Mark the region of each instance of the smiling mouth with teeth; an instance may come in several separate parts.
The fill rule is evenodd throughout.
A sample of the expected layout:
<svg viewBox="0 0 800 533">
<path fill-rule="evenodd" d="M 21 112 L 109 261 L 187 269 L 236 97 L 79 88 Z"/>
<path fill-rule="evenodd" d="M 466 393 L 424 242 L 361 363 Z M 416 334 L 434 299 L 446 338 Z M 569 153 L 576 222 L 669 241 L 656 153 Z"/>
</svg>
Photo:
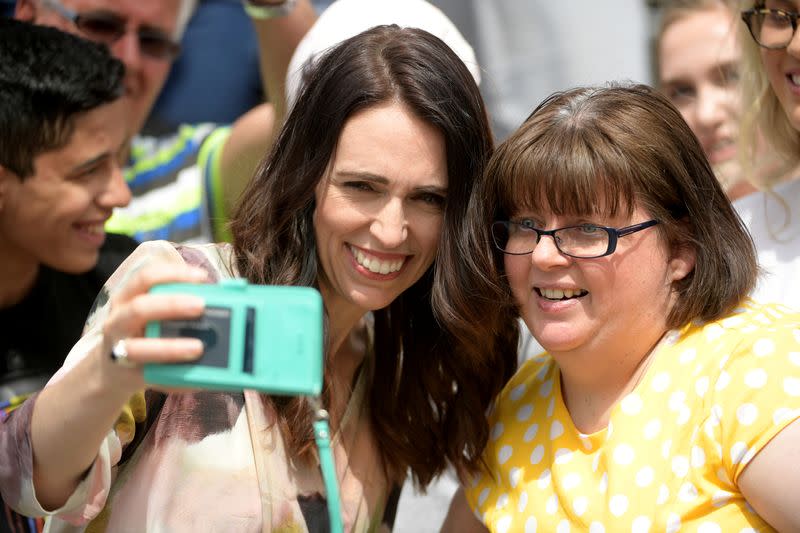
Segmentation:
<svg viewBox="0 0 800 533">
<path fill-rule="evenodd" d="M 358 249 L 351 247 L 351 250 L 355 258 L 357 263 L 371 272 L 377 274 L 390 274 L 400 270 L 404 263 L 405 259 L 387 260 L 382 260 L 374 256 L 368 255 Z"/>
<path fill-rule="evenodd" d="M 588 291 L 581 289 L 544 289 L 536 287 L 535 290 L 538 295 L 546 299 L 558 301 L 582 297 L 588 294 Z"/>
</svg>

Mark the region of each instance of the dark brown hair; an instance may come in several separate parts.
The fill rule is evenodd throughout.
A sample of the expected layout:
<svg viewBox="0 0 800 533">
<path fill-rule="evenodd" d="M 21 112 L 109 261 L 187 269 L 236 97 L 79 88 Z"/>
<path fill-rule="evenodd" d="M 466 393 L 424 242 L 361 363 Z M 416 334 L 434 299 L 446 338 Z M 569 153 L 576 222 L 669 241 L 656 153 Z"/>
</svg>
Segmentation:
<svg viewBox="0 0 800 533">
<path fill-rule="evenodd" d="M 515 368 L 516 332 L 514 323 L 486 311 L 497 295 L 490 255 L 476 253 L 475 235 L 464 229 L 472 186 L 482 172 L 492 149 L 492 137 L 482 98 L 467 68 L 445 43 L 423 30 L 381 25 L 345 41 L 318 59 L 273 148 L 245 191 L 232 225 L 237 264 L 240 274 L 257 283 L 316 286 L 323 273 L 319 266 L 312 218 L 315 207 L 314 192 L 336 150 L 337 140 L 348 118 L 358 111 L 396 100 L 443 133 L 447 153 L 448 189 L 443 228 L 436 259 L 421 279 L 385 308 L 374 312 L 374 359 L 362 368 L 370 370 L 367 404 L 387 475 L 394 481 L 401 481 L 409 467 L 418 483 L 425 485 L 451 462 L 461 474 L 474 470 L 489 435 L 484 411 Z M 288 448 L 296 455 L 305 455 L 313 447 L 309 408 L 302 399 L 287 399 L 271 398 L 277 407 Z"/>
<path fill-rule="evenodd" d="M 637 204 L 662 223 L 656 227 L 670 247 L 689 246 L 696 252 L 696 262 L 693 272 L 674 284 L 677 300 L 667 319 L 668 326 L 675 329 L 696 319 L 711 321 L 729 314 L 753 288 L 757 274 L 756 254 L 751 238 L 716 180 L 699 143 L 679 113 L 664 96 L 647 86 L 615 84 L 596 88 L 578 88 L 554 94 L 540 104 L 519 129 L 497 149 L 488 166 L 486 180 L 478 191 L 485 197 L 493 219 L 507 219 L 522 208 L 536 209 L 545 206 L 557 215 L 631 213 Z M 496 255 L 496 265 L 502 269 L 502 258 Z"/>
</svg>

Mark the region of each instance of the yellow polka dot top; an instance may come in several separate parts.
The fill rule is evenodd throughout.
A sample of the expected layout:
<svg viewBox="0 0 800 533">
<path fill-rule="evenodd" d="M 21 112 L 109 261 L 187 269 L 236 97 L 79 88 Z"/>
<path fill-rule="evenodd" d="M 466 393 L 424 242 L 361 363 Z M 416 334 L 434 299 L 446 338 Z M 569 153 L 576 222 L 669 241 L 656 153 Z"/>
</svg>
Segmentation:
<svg viewBox="0 0 800 533">
<path fill-rule="evenodd" d="M 724 320 L 668 332 L 643 380 L 611 410 L 609 427 L 594 434 L 581 434 L 574 426 L 561 397 L 559 369 L 547 353 L 525 363 L 500 394 L 490 415 L 491 435 L 484 456 L 489 472 L 479 474 L 466 489 L 467 500 L 479 519 L 493 532 L 550 532 L 587 531 L 591 533 L 678 531 L 709 533 L 773 531 L 747 504 L 737 487 L 737 478 L 756 453 L 789 423 L 800 417 L 800 315 L 779 306 L 762 306 L 749 302 Z"/>
</svg>

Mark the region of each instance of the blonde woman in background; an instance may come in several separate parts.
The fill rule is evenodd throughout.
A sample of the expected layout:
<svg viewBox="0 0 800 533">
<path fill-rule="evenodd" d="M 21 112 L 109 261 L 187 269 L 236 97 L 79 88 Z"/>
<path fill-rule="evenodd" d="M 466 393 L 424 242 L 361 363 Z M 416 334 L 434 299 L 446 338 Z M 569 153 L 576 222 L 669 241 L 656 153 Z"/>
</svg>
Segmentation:
<svg viewBox="0 0 800 533">
<path fill-rule="evenodd" d="M 742 161 L 746 172 L 752 167 L 758 150 L 759 138 L 763 135 L 768 145 L 766 149 L 778 159 L 784 169 L 795 169 L 800 162 L 800 68 L 800 39 L 796 38 L 795 30 L 800 3 L 796 0 L 766 1 L 741 1 L 743 22 L 739 29 L 742 52 L 741 86 L 745 112 L 741 124 Z M 777 179 L 765 173 L 762 177 L 763 191 L 737 201 L 734 205 L 751 233 L 756 246 L 762 274 L 753 295 L 756 300 L 781 302 L 796 307 L 800 304 L 800 183 L 797 179 L 800 174 L 789 174 L 789 179 Z"/>
</svg>

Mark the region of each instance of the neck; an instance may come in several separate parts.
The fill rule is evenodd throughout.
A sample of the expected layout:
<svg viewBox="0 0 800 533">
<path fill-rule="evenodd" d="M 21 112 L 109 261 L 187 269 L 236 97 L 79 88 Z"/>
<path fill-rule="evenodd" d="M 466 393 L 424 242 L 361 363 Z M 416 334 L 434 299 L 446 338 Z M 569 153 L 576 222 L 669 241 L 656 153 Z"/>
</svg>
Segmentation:
<svg viewBox="0 0 800 533">
<path fill-rule="evenodd" d="M 590 434 L 607 427 L 613 407 L 626 395 L 633 391 L 645 375 L 657 352 L 657 347 L 664 332 L 653 339 L 649 339 L 643 349 L 604 354 L 596 351 L 582 354 L 564 354 L 554 355 L 554 359 L 558 362 L 561 373 L 562 396 L 575 426 L 583 433 Z"/>
<path fill-rule="evenodd" d="M 0 255 L 4 258 L 0 263 L 0 309 L 10 307 L 22 301 L 34 286 L 39 270 L 39 263 L 35 259 L 19 257 L 4 246 L 0 246 Z"/>
</svg>

